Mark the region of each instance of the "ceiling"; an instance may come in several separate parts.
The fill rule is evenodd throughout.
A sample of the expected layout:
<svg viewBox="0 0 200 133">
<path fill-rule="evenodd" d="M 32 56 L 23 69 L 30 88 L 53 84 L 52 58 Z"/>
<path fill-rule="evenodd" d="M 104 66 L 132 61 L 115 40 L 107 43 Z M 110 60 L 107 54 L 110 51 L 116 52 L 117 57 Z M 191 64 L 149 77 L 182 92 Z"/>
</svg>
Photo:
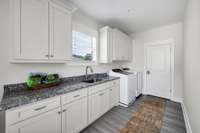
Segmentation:
<svg viewBox="0 0 200 133">
<path fill-rule="evenodd" d="M 75 4 L 78 8 L 89 16 L 102 23 L 109 26 L 120 29 L 127 33 L 132 33 L 149 29 L 159 26 L 174 23 L 179 21 L 183 19 L 185 5 L 187 0 L 68 0 Z"/>
</svg>

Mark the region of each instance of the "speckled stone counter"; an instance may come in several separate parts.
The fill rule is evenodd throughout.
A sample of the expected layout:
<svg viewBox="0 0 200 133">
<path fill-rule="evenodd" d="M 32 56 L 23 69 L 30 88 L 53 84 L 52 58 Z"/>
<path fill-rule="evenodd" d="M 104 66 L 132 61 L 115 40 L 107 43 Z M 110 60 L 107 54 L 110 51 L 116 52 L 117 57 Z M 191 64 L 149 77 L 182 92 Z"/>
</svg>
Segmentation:
<svg viewBox="0 0 200 133">
<path fill-rule="evenodd" d="M 109 81 L 119 79 L 118 77 L 113 77 L 106 75 L 108 74 L 102 73 L 104 74 L 97 74 L 89 75 L 88 79 L 97 78 L 95 79 L 100 79 L 102 80 L 94 83 L 88 83 L 82 82 L 85 78 L 85 76 L 80 76 L 64 78 L 63 77 L 62 82 L 60 85 L 44 89 L 36 90 L 31 90 L 27 87 L 26 83 L 15 84 L 9 85 L 5 85 L 4 88 L 4 95 L 0 104 L 0 111 L 4 111 L 31 103 L 32 103 L 45 99 L 56 96 L 64 94 L 81 89 L 82 89 L 99 84 Z"/>
</svg>

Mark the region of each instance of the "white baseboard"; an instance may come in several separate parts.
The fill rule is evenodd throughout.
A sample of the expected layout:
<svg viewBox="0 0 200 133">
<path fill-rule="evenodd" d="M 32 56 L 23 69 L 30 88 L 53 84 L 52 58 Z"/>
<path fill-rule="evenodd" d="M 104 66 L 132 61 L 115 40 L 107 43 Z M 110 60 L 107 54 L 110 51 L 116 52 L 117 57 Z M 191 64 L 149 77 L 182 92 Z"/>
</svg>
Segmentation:
<svg viewBox="0 0 200 133">
<path fill-rule="evenodd" d="M 187 131 L 187 133 L 192 133 L 192 130 L 190 125 L 188 113 L 184 103 L 182 99 L 183 98 L 177 98 L 173 97 L 171 100 L 175 102 L 181 103 L 181 105 L 183 113 L 185 123 Z"/>
<path fill-rule="evenodd" d="M 182 103 L 183 102 L 182 98 L 179 98 L 173 97 L 171 100 L 175 102 Z"/>
<path fill-rule="evenodd" d="M 188 113 L 186 108 L 184 102 L 181 102 L 181 104 L 183 112 L 185 122 L 187 131 L 187 133 L 192 133 L 192 130 L 190 125 Z"/>
</svg>

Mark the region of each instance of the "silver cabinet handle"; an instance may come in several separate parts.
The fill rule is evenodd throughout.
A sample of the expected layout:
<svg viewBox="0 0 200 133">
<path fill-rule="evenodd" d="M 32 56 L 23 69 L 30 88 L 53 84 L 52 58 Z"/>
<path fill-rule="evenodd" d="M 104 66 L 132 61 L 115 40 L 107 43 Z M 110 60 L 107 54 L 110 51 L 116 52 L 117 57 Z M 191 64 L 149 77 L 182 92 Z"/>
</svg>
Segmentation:
<svg viewBox="0 0 200 133">
<path fill-rule="evenodd" d="M 105 95 L 103 94 L 105 93 L 101 93 L 101 94 L 98 95 L 100 96 Z"/>
<path fill-rule="evenodd" d="M 74 98 L 81 96 L 79 95 L 75 95 Z"/>
<path fill-rule="evenodd" d="M 58 112 L 59 116 L 62 112 L 60 111 Z"/>
<path fill-rule="evenodd" d="M 49 56 L 52 57 L 54 57 L 54 55 Z"/>
<path fill-rule="evenodd" d="M 48 53 L 46 56 L 45 54 L 45 57 L 49 57 Z"/>
<path fill-rule="evenodd" d="M 43 109 L 47 107 L 48 106 L 45 106 L 41 107 L 34 109 L 34 111 L 38 111 Z"/>
<path fill-rule="evenodd" d="M 149 69 L 148 71 L 147 69 L 146 74 L 149 75 L 150 73 Z"/>
<path fill-rule="evenodd" d="M 65 109 L 61 112 L 66 112 L 68 110 Z"/>
</svg>

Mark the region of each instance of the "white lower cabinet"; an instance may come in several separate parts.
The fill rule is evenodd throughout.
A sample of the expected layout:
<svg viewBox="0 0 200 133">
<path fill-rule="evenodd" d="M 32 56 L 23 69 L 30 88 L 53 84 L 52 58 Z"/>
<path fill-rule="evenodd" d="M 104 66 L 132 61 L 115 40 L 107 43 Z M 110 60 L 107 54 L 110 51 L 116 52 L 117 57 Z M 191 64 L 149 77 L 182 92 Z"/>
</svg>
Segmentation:
<svg viewBox="0 0 200 133">
<path fill-rule="evenodd" d="M 60 112 L 61 108 L 58 108 L 43 114 L 27 120 L 25 120 L 19 123 L 15 124 L 12 125 L 7 128 L 7 133 L 61 133 L 61 114 Z"/>
<path fill-rule="evenodd" d="M 87 111 L 89 111 L 88 116 L 89 114 L 88 118 L 89 116 L 89 124 L 96 120 L 98 118 L 103 114 L 109 110 L 109 90 L 103 90 L 105 91 L 101 91 L 90 96 L 89 95 L 88 102 L 89 102 L 88 104 L 89 108 L 88 106 L 89 110 Z"/>
<path fill-rule="evenodd" d="M 116 80 L 111 83 L 112 85 L 112 87 L 110 89 L 110 106 L 111 108 L 115 106 L 118 106 L 119 105 L 120 91 L 120 80 Z"/>
<path fill-rule="evenodd" d="M 5 119 L 6 117 L 5 126 L 6 124 L 5 133 L 78 133 L 105 113 L 113 107 L 118 105 L 119 99 L 119 80 L 115 80 L 113 81 L 104 83 L 84 89 L 79 90 L 56 97 L 52 98 L 19 108 L 11 110 L 8 110 L 7 109 Z"/>
<path fill-rule="evenodd" d="M 63 106 L 62 119 L 62 127 L 63 133 L 77 133 L 81 131 L 81 130 L 87 126 L 87 98 L 82 98 L 84 99 L 80 99 L 69 104 Z"/>
<path fill-rule="evenodd" d="M 118 92 L 119 88 L 116 84 L 115 86 L 113 86 L 109 89 L 110 93 L 109 92 L 110 96 L 109 95 L 110 101 L 109 99 L 110 102 L 110 108 L 114 107 L 114 106 L 118 105 L 119 99 L 119 90 Z"/>
<path fill-rule="evenodd" d="M 101 104 L 100 109 L 101 107 L 101 113 L 100 111 L 101 115 L 102 115 L 107 112 L 110 108 L 109 103 L 109 90 L 108 89 L 104 91 L 99 94 L 101 97 Z"/>
<path fill-rule="evenodd" d="M 88 110 L 89 108 L 88 113 L 88 122 L 89 124 L 96 120 L 100 115 L 100 113 L 101 107 L 100 109 L 101 105 L 100 107 L 101 101 L 101 96 L 100 98 L 99 93 L 89 96 L 88 101 Z"/>
</svg>

